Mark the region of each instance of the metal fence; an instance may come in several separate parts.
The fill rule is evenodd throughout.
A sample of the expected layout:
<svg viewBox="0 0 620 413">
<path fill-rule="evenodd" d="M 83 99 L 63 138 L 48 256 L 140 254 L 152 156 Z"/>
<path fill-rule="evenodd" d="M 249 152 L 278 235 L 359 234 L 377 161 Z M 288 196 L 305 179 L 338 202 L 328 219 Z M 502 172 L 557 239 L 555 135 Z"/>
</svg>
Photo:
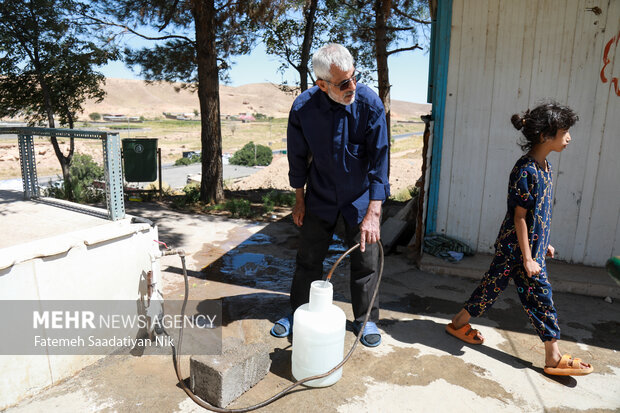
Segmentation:
<svg viewBox="0 0 620 413">
<path fill-rule="evenodd" d="M 33 136 L 42 136 L 101 140 L 103 151 L 103 164 L 105 172 L 105 188 L 107 207 L 107 217 L 113 221 L 119 220 L 125 217 L 121 155 L 121 145 L 118 133 L 114 133 L 68 129 L 27 127 L 0 127 L 0 134 L 18 135 L 21 172 L 25 199 L 41 199 L 38 182 Z"/>
</svg>

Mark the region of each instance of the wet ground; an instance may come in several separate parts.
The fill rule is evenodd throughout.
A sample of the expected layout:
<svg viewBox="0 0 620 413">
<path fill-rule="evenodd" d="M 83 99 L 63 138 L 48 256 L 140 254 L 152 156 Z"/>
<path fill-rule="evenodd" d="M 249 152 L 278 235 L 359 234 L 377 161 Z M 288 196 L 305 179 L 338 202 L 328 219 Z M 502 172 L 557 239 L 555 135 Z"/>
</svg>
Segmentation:
<svg viewBox="0 0 620 413">
<path fill-rule="evenodd" d="M 522 309 L 514 286 L 510 286 L 493 308 L 474 322 L 487 339 L 483 346 L 467 345 L 447 335 L 443 329 L 477 284 L 475 280 L 446 275 L 435 275 L 417 270 L 403 253 L 386 256 L 384 277 L 380 290 L 381 316 L 378 325 L 383 334 L 383 343 L 375 350 L 359 346 L 344 368 L 343 378 L 333 386 L 322 389 L 301 388 L 261 410 L 265 412 L 451 412 L 471 411 L 548 412 L 584 411 L 620 411 L 620 304 L 606 302 L 598 298 L 562 293 L 555 294 L 562 333 L 561 350 L 594 364 L 595 373 L 584 377 L 551 377 L 543 374 L 543 347 Z M 265 342 L 271 347 L 272 370 L 261 382 L 228 407 L 238 408 L 258 403 L 294 382 L 290 369 L 291 342 L 268 335 L 272 323 L 288 311 L 288 291 L 293 273 L 298 233 L 289 216 L 270 224 L 186 214 L 150 207 L 150 211 L 129 211 L 158 221 L 160 239 L 187 251 L 191 299 L 222 299 L 224 336 L 241 338 L 247 342 Z M 116 411 L 192 412 L 200 410 L 178 387 L 169 356 L 111 356 L 84 370 L 76 376 L 21 403 L 8 412 L 59 411 Z M 166 257 L 163 263 L 166 299 L 182 296 L 182 277 L 178 257 Z M 348 281 L 348 264 L 345 259 L 333 277 L 336 303 L 352 319 Z M 341 238 L 336 237 L 325 271 L 345 249 Z M 352 345 L 355 335 L 350 331 L 346 334 L 345 350 Z M 188 359 L 184 358 L 182 364 L 184 375 L 189 376 Z"/>
</svg>

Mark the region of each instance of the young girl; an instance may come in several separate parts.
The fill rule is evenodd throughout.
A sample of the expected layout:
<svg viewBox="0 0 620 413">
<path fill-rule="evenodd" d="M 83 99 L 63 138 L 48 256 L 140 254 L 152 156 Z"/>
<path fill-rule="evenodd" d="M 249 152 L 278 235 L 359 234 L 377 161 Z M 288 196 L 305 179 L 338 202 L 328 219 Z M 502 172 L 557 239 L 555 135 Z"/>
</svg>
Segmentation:
<svg viewBox="0 0 620 413">
<path fill-rule="evenodd" d="M 511 122 L 517 130 L 522 130 L 524 137 L 520 147 L 527 153 L 517 161 L 510 175 L 508 189 L 507 212 L 500 229 L 495 245 L 495 255 L 489 270 L 462 309 L 445 328 L 448 333 L 470 344 L 482 344 L 484 339 L 480 332 L 469 325 L 470 318 L 480 316 L 491 306 L 506 287 L 510 278 L 514 280 L 521 302 L 532 324 L 545 345 L 545 373 L 555 375 L 584 375 L 593 372 L 593 367 L 577 358 L 561 354 L 556 341 L 561 337 L 552 297 L 552 292 L 546 271 L 545 256 L 554 257 L 554 249 L 549 243 L 550 226 L 552 211 L 553 186 L 551 164 L 545 159 L 551 151 L 560 152 L 565 149 L 571 140 L 569 129 L 579 119 L 574 110 L 551 101 L 521 115 L 516 114 L 511 117 Z"/>
</svg>

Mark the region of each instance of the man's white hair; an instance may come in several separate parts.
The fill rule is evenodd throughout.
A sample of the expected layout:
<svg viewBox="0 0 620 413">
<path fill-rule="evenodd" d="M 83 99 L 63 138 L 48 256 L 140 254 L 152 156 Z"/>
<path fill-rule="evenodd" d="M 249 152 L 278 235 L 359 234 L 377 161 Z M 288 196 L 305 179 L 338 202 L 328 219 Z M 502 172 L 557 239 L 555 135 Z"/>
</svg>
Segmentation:
<svg viewBox="0 0 620 413">
<path fill-rule="evenodd" d="M 332 64 L 344 71 L 350 70 L 354 64 L 353 58 L 349 51 L 342 45 L 335 43 L 331 43 L 322 47 L 313 54 L 312 61 L 313 71 L 317 79 L 330 80 L 332 76 L 330 71 Z"/>
</svg>

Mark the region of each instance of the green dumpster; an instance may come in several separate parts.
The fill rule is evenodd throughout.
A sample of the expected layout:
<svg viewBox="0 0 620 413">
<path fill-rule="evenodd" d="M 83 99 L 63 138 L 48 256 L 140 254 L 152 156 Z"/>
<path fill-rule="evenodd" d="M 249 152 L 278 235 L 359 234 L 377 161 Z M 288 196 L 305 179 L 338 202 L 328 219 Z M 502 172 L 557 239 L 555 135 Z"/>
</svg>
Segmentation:
<svg viewBox="0 0 620 413">
<path fill-rule="evenodd" d="M 122 139 L 123 164 L 125 180 L 128 182 L 151 182 L 157 180 L 157 139 Z"/>
</svg>

